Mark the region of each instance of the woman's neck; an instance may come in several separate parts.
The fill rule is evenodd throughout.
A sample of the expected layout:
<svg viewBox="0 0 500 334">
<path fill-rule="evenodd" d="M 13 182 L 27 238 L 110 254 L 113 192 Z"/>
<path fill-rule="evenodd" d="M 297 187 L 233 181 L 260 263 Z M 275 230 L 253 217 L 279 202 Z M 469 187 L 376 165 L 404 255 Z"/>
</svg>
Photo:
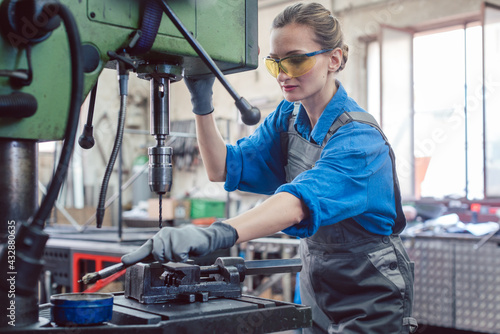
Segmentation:
<svg viewBox="0 0 500 334">
<path fill-rule="evenodd" d="M 336 80 L 333 80 L 331 84 L 325 85 L 321 91 L 317 94 L 309 99 L 303 100 L 301 102 L 308 115 L 311 124 L 311 128 L 314 128 L 323 112 L 326 107 L 336 93 L 337 91 L 337 87 Z"/>
</svg>

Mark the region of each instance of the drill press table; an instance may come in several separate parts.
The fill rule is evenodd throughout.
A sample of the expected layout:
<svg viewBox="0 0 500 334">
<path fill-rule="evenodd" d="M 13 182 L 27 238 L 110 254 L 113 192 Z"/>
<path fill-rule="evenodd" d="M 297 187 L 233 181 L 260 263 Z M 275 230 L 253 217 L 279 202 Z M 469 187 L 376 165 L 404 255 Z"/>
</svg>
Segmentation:
<svg viewBox="0 0 500 334">
<path fill-rule="evenodd" d="M 192 303 L 180 302 L 171 302 L 159 304 L 141 304 L 134 300 L 125 298 L 123 294 L 114 294 L 113 317 L 110 322 L 95 326 L 71 327 L 72 331 L 76 330 L 80 333 L 90 333 L 94 334 L 107 333 L 152 333 L 215 333 L 219 334 L 250 333 L 270 333 L 307 327 L 311 326 L 311 308 L 303 305 L 294 304 L 271 300 L 245 295 L 239 298 L 230 299 L 222 298 L 211 299 L 206 302 L 196 302 Z M 50 304 L 45 304 L 40 307 L 40 324 L 29 329 L 25 328 L 23 330 L 46 333 L 67 333 L 69 327 L 59 327 L 49 322 L 50 316 Z"/>
</svg>

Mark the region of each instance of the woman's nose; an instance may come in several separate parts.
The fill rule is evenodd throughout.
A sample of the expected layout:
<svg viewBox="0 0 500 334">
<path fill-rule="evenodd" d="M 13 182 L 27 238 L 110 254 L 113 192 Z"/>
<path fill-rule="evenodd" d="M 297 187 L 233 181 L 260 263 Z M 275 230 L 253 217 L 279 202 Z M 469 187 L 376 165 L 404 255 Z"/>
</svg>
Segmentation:
<svg viewBox="0 0 500 334">
<path fill-rule="evenodd" d="M 277 78 L 277 79 L 279 82 L 283 82 L 289 79 L 292 79 L 292 77 L 287 74 L 280 68 L 279 67 L 279 72 Z"/>
</svg>

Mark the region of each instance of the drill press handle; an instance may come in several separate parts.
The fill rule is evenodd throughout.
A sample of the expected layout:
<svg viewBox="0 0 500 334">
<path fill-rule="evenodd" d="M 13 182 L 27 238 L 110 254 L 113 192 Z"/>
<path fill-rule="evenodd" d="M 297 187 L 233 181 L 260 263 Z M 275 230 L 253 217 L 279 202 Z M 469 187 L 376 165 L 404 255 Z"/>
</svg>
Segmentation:
<svg viewBox="0 0 500 334">
<path fill-rule="evenodd" d="M 253 125 L 257 124 L 260 120 L 260 110 L 256 107 L 251 105 L 245 98 L 241 97 L 240 99 L 236 101 L 236 105 L 238 109 L 239 109 L 241 114 L 241 118 L 243 122 L 244 123 L 248 125 Z"/>
<path fill-rule="evenodd" d="M 238 94 L 228 81 L 207 52 L 202 47 L 189 31 L 170 8 L 165 0 L 158 0 L 162 8 L 165 13 L 183 36 L 197 53 L 200 58 L 225 88 L 233 98 L 237 107 L 240 111 L 244 123 L 248 125 L 256 125 L 260 120 L 260 111 L 257 107 L 251 106 L 249 102 Z"/>
</svg>

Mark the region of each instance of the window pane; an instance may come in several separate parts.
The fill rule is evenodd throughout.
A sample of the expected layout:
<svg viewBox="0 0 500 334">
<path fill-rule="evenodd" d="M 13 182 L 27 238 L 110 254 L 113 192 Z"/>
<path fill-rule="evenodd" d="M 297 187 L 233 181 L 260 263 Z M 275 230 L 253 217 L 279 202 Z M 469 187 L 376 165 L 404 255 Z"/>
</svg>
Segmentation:
<svg viewBox="0 0 500 334">
<path fill-rule="evenodd" d="M 465 70 L 464 29 L 455 30 L 416 37 L 414 41 L 414 87 L 415 123 L 414 144 L 416 188 L 417 196 L 439 198 L 451 196 L 456 197 L 465 197 L 465 131 L 464 102 Z"/>
<path fill-rule="evenodd" d="M 368 44 L 367 53 L 367 111 L 374 116 L 374 117 L 380 124 L 380 49 L 378 40 Z"/>
<path fill-rule="evenodd" d="M 486 7 L 485 13 L 484 36 L 484 73 L 484 79 L 485 126 L 486 148 L 485 152 L 486 172 L 486 196 L 500 196 L 500 132 L 498 129 L 500 122 L 500 27 L 500 10 L 494 8 Z"/>
<path fill-rule="evenodd" d="M 412 81 L 412 73 L 411 66 L 413 37 L 412 33 L 384 26 L 381 30 L 381 113 L 381 125 L 392 146 L 396 156 L 396 166 L 403 200 L 413 199 L 415 195 L 414 188 L 414 164 L 412 151 L 413 139 L 413 131 Z"/>
<path fill-rule="evenodd" d="M 484 199 L 483 146 L 483 107 L 482 84 L 482 26 L 474 26 L 466 29 L 466 59 L 467 115 L 467 159 L 468 199 Z"/>
</svg>

